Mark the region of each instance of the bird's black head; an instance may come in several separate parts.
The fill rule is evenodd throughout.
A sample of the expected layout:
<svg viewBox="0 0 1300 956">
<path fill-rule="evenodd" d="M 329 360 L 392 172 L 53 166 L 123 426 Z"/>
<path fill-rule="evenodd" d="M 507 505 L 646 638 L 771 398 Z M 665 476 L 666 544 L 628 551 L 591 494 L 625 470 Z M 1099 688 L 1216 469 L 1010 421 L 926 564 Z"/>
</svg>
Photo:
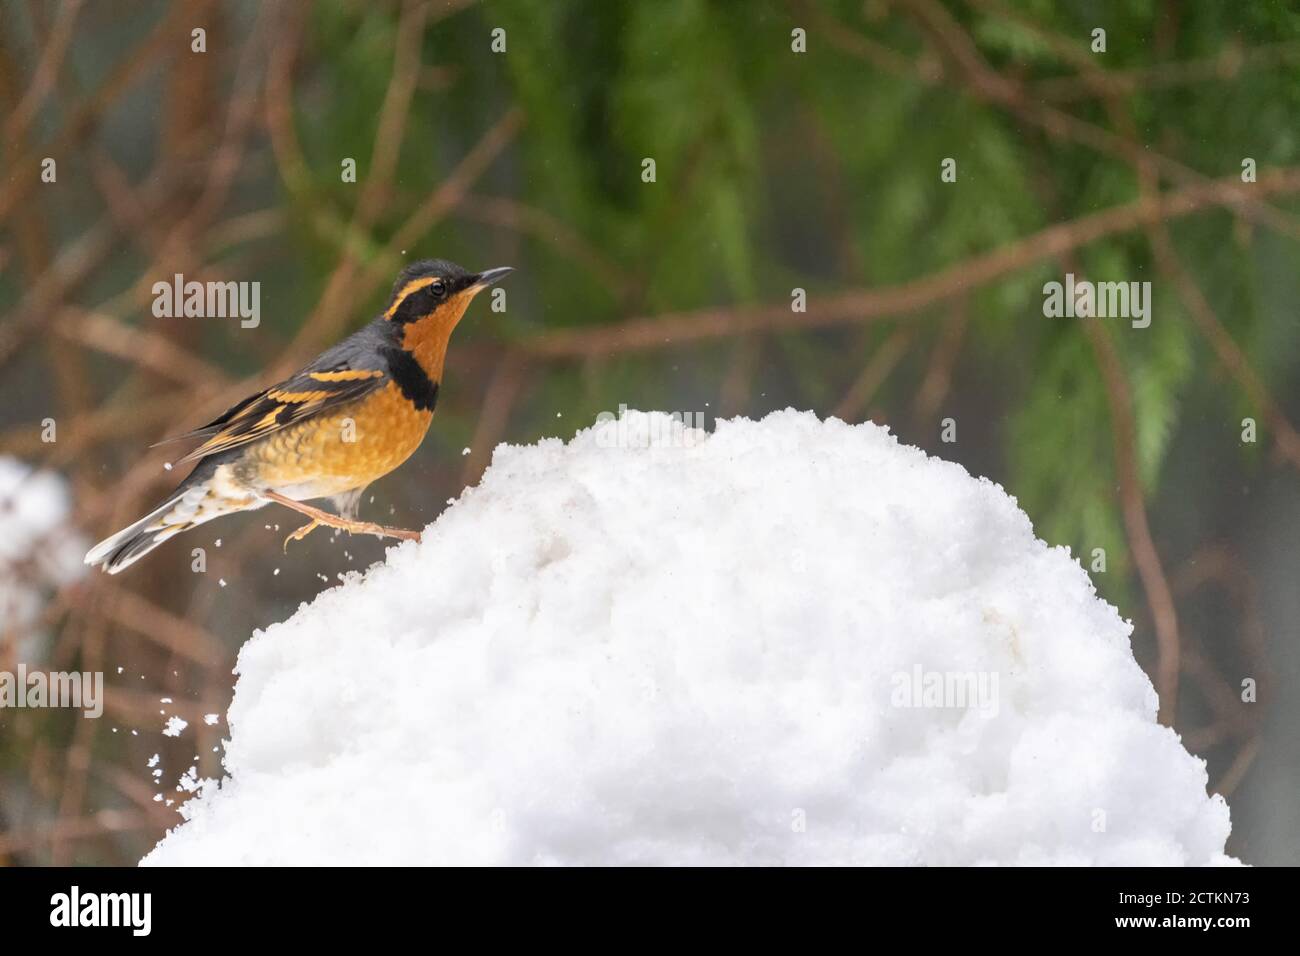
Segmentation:
<svg viewBox="0 0 1300 956">
<path fill-rule="evenodd" d="M 469 272 L 460 266 L 444 260 L 431 259 L 414 262 L 405 267 L 396 280 L 385 314 L 386 319 L 404 323 L 418 321 L 448 307 L 459 317 L 471 298 L 485 287 L 497 281 L 511 271 L 509 267 L 491 269 L 478 273 Z"/>
</svg>

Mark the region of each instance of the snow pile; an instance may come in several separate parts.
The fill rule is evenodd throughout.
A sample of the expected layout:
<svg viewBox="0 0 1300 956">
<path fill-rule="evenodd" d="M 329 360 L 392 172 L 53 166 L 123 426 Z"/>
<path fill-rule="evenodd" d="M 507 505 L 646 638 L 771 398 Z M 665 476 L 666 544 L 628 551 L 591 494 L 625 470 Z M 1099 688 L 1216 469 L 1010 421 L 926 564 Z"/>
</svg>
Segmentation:
<svg viewBox="0 0 1300 956">
<path fill-rule="evenodd" d="M 59 474 L 34 470 L 19 459 L 0 455 L 0 630 L 10 630 L 24 637 L 18 648 L 20 658 L 37 653 L 28 630 L 38 619 L 50 592 L 80 577 L 85 570 L 80 557 L 86 546 L 84 538 L 65 525 L 72 504 L 65 480 Z"/>
<path fill-rule="evenodd" d="M 1205 766 L 1155 721 L 1156 695 L 1131 655 L 1126 624 L 1067 553 L 1035 540 L 1029 520 L 998 486 L 896 441 L 885 429 L 786 411 L 760 421 L 722 421 L 712 435 L 688 431 L 661 414 L 630 413 L 562 441 L 498 448 L 490 471 L 414 543 L 391 549 L 386 563 L 322 595 L 287 621 L 255 635 L 240 652 L 224 783 L 188 803 L 184 822 L 145 859 L 152 864 L 572 863 L 789 864 L 1203 864 L 1222 861 L 1230 814 L 1221 797 L 1207 798 Z"/>
</svg>

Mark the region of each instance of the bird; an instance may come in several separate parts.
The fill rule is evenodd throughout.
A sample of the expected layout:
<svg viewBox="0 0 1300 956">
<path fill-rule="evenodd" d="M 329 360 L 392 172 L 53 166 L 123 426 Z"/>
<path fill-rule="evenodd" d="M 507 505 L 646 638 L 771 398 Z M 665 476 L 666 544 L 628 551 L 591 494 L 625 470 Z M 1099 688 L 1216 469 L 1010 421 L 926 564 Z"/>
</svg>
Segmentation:
<svg viewBox="0 0 1300 956">
<path fill-rule="evenodd" d="M 245 398 L 207 424 L 166 441 L 203 440 L 179 462 L 196 461 L 194 469 L 157 508 L 89 550 L 84 562 L 115 575 L 172 537 L 216 518 L 276 503 L 299 512 L 311 520 L 285 538 L 284 547 L 320 526 L 418 542 L 419 532 L 357 520 L 360 498 L 368 485 L 400 466 L 420 445 L 430 425 L 440 389 L 449 338 L 475 296 L 514 270 L 508 266 L 472 273 L 446 260 L 430 259 L 410 263 L 399 274 L 385 308 L 374 319 L 285 380 Z M 329 498 L 337 514 L 306 503 Z"/>
</svg>

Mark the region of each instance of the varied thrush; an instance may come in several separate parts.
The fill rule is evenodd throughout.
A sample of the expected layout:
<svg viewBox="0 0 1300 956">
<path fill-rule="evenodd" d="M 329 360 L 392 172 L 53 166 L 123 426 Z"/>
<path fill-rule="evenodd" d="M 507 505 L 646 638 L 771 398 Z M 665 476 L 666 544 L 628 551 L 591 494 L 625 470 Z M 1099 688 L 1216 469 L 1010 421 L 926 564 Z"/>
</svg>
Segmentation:
<svg viewBox="0 0 1300 956">
<path fill-rule="evenodd" d="M 90 549 L 84 561 L 116 574 L 171 537 L 222 515 L 256 509 L 275 502 L 307 515 L 312 520 L 286 538 L 285 545 L 322 525 L 357 533 L 419 540 L 419 533 L 356 520 L 360 498 L 367 485 L 398 467 L 418 448 L 429 426 L 438 394 L 449 337 L 477 293 L 512 271 L 508 266 L 473 274 L 447 261 L 425 260 L 408 265 L 399 276 L 384 312 L 285 381 L 242 400 L 208 424 L 171 440 L 204 439 L 180 461 L 198 461 L 193 471 L 157 509 Z M 303 502 L 329 497 L 337 508 L 337 516 Z"/>
</svg>

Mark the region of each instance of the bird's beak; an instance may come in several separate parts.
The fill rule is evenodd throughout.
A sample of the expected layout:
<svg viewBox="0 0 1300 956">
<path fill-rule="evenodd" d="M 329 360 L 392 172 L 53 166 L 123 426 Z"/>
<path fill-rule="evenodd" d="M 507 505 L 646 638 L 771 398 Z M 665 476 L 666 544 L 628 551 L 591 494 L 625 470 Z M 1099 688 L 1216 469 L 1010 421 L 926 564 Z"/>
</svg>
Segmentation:
<svg viewBox="0 0 1300 956">
<path fill-rule="evenodd" d="M 473 278 L 468 291 L 476 293 L 500 280 L 513 271 L 513 267 L 498 267 L 483 271 Z"/>
</svg>

